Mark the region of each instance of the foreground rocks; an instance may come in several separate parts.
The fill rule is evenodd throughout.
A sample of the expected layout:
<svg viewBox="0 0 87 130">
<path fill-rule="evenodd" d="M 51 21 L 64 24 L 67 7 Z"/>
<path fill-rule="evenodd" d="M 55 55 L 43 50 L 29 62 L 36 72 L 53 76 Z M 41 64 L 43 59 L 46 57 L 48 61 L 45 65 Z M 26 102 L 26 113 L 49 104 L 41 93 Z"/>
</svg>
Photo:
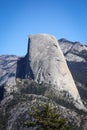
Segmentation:
<svg viewBox="0 0 87 130">
<path fill-rule="evenodd" d="M 46 84 L 44 84 L 40 85 L 32 81 L 30 81 L 26 79 L 20 82 L 19 87 L 20 93 L 16 93 L 12 94 L 4 99 L 3 101 L 2 99 L 0 110 L 0 130 L 35 130 L 32 128 L 28 128 L 24 126 L 24 122 L 27 120 L 30 120 L 29 114 L 32 112 L 32 108 L 41 106 L 42 105 L 46 103 L 49 103 L 51 107 L 52 107 L 56 108 L 61 115 L 62 117 L 67 118 L 68 122 L 72 128 L 72 130 L 86 130 L 87 126 L 87 117 L 86 113 L 77 110 L 72 107 L 73 108 L 66 107 L 57 103 L 55 99 L 47 98 L 46 96 L 42 96 L 45 94 L 40 95 L 41 92 L 43 92 L 38 90 L 44 86 L 45 87 L 50 87 Z M 37 88 L 37 94 L 34 94 L 36 90 L 35 88 Z M 30 92 L 31 91 L 32 94 L 29 94 Z M 26 83 L 25 87 L 23 84 L 25 84 Z M 31 88 L 33 88 L 32 91 L 31 90 Z"/>
</svg>

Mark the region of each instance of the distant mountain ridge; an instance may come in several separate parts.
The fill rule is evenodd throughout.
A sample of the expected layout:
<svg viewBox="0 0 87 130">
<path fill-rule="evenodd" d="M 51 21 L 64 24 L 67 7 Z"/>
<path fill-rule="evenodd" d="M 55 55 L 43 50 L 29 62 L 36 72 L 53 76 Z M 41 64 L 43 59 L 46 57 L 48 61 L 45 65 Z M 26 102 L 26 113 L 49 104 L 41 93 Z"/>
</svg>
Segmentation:
<svg viewBox="0 0 87 130">
<path fill-rule="evenodd" d="M 82 62 L 87 62 L 87 45 L 83 45 L 82 43 L 78 42 L 73 42 L 66 40 L 64 38 L 59 40 L 58 41 L 60 46 L 64 54 L 64 56 L 65 56 L 67 61 L 68 61 L 71 60 L 69 61 Z M 71 58 L 71 59 L 68 58 L 72 57 Z M 74 56 L 74 60 L 73 58 Z"/>
<path fill-rule="evenodd" d="M 19 57 L 14 55 L 4 55 L 0 56 L 0 85 L 4 84 L 10 77 L 16 77 L 16 72 L 17 64 Z"/>
<path fill-rule="evenodd" d="M 72 74 L 78 88 L 80 93 L 85 99 L 87 102 L 87 46 L 82 44 L 79 42 L 72 42 L 65 39 L 60 39 L 59 42 L 59 44 L 63 52 L 67 62 L 69 68 Z"/>
</svg>

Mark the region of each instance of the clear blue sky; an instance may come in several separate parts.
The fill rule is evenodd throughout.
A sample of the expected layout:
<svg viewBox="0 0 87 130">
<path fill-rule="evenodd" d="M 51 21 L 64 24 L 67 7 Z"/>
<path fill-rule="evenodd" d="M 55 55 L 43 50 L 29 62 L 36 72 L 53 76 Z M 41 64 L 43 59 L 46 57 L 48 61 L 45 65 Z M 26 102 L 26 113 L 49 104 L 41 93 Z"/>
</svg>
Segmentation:
<svg viewBox="0 0 87 130">
<path fill-rule="evenodd" d="M 0 55 L 5 54 L 11 54 L 20 56 L 24 56 L 25 55 L 27 50 L 28 36 L 30 34 L 44 33 L 48 33 L 53 35 L 56 36 L 57 39 L 64 38 L 65 38 L 72 41 L 79 41 L 85 44 L 87 44 L 87 0 L 0 0 Z"/>
</svg>

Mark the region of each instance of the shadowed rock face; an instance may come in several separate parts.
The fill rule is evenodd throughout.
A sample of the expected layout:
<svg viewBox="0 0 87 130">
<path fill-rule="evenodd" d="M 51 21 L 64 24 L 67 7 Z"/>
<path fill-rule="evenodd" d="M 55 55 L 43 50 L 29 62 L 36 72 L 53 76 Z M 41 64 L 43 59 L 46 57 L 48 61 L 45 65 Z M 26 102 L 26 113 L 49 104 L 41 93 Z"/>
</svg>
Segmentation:
<svg viewBox="0 0 87 130">
<path fill-rule="evenodd" d="M 61 96 L 66 98 L 70 98 L 70 102 L 74 102 L 73 103 L 76 107 L 80 109 L 84 109 L 84 107 L 81 101 L 80 96 L 74 82 L 70 72 L 68 68 L 64 57 L 56 39 L 56 38 L 50 35 L 44 34 L 40 34 L 36 35 L 31 35 L 29 38 L 28 48 L 27 59 L 27 63 L 26 72 L 29 72 L 25 74 L 28 76 L 28 75 L 37 82 L 40 83 L 45 82 L 43 83 L 48 83 L 52 84 L 53 88 L 52 89 L 56 95 L 57 97 L 61 97 Z M 66 94 L 66 97 L 65 96 Z"/>
</svg>

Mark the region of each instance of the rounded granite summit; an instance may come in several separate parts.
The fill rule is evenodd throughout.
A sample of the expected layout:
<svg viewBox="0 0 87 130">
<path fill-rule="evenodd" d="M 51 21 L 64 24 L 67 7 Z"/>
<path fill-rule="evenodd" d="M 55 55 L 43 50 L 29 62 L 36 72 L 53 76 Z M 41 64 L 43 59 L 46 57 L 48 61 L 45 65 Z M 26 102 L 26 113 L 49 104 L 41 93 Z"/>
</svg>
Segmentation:
<svg viewBox="0 0 87 130">
<path fill-rule="evenodd" d="M 79 93 L 76 87 L 73 79 L 71 74 L 69 70 L 63 54 L 60 48 L 57 40 L 54 36 L 46 34 L 37 34 L 35 35 L 30 35 L 28 44 L 27 61 L 26 71 L 27 75 L 31 76 L 31 78 L 35 80 L 37 82 L 41 84 L 41 83 L 45 83 L 53 85 L 50 88 L 52 93 L 55 94 L 58 99 L 68 100 L 66 102 L 73 103 L 76 108 L 81 109 L 85 109 L 80 97 Z M 49 91 L 45 94 L 48 95 L 49 95 Z"/>
</svg>

